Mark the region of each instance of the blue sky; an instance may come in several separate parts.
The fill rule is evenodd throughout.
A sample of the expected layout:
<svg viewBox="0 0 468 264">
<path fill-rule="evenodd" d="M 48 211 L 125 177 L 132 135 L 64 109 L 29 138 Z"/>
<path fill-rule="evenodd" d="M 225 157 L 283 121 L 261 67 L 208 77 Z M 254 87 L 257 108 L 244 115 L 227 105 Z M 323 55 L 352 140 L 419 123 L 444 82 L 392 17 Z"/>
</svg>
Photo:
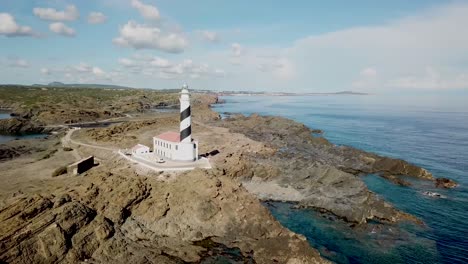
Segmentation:
<svg viewBox="0 0 468 264">
<path fill-rule="evenodd" d="M 225 1 L 139 0 L 84 0 L 80 1 L 62 0 L 1 0 L 0 9 L 0 83 L 30 84 L 57 81 L 68 83 L 108 83 L 149 88 L 177 88 L 184 82 L 197 89 L 320 92 L 351 90 L 378 93 L 417 93 L 455 94 L 465 93 L 468 88 L 468 29 L 468 1 L 399 0 L 389 1 Z"/>
</svg>

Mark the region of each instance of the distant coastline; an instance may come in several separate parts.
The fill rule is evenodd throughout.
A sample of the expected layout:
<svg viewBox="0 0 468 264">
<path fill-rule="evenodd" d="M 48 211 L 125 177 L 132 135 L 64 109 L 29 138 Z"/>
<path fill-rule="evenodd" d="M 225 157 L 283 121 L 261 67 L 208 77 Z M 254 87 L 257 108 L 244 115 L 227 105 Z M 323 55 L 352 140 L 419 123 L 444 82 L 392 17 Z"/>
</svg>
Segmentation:
<svg viewBox="0 0 468 264">
<path fill-rule="evenodd" d="M 315 92 L 305 93 L 297 93 L 275 92 L 262 92 L 240 91 L 229 91 L 227 92 L 218 92 L 219 97 L 220 96 L 312 96 L 321 95 L 319 96 L 328 95 L 371 95 L 367 93 L 356 92 L 352 91 L 343 91 L 337 92 L 319 93 Z"/>
</svg>

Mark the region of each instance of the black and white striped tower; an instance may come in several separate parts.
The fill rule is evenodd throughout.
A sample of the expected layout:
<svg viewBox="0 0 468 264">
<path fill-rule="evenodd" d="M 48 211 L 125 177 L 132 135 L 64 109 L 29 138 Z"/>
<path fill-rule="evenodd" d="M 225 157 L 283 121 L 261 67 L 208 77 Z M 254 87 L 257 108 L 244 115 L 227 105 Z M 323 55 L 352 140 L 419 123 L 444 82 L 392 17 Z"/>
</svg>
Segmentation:
<svg viewBox="0 0 468 264">
<path fill-rule="evenodd" d="M 182 89 L 180 97 L 180 141 L 184 143 L 191 143 L 192 139 L 191 138 L 191 119 L 190 98 L 188 88 L 188 87 L 185 83 L 182 88 Z"/>
</svg>

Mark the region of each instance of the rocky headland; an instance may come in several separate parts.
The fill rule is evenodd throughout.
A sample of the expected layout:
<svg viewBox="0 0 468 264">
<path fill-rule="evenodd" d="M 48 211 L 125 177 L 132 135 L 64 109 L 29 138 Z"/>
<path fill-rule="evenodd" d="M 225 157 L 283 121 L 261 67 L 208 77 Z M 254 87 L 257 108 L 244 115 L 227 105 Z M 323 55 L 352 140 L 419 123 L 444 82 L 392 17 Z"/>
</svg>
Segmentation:
<svg viewBox="0 0 468 264">
<path fill-rule="evenodd" d="M 262 205 L 260 201 L 269 200 L 294 202 L 299 206 L 331 213 L 348 222 L 364 225 L 369 219 L 387 223 L 402 221 L 420 222 L 415 217 L 399 210 L 369 190 L 360 177 L 361 174 L 378 174 L 398 184 L 406 184 L 401 175 L 432 181 L 434 177 L 424 169 L 401 160 L 384 157 L 349 147 L 336 146 L 323 137 L 320 132 L 288 119 L 276 117 L 234 115 L 224 120 L 209 105 L 220 102 L 215 95 L 198 94 L 193 97 L 193 134 L 201 143 L 199 152 L 210 159 L 213 169 L 179 173 L 169 172 L 157 173 L 146 170 L 121 158 L 114 150 L 120 148 L 128 148 L 140 141 L 150 146 L 152 136 L 160 132 L 178 129 L 179 113 L 156 113 L 147 111 L 145 101 L 152 106 L 170 100 L 178 94 L 156 94 L 159 101 L 149 95 L 138 94 L 114 102 L 106 101 L 107 107 L 115 110 L 109 116 L 124 116 L 119 123 L 104 128 L 84 128 L 71 135 L 72 140 L 64 144 L 65 132 L 36 142 L 20 140 L 0 145 L 0 180 L 3 184 L 0 189 L 0 262 L 15 263 L 74 263 L 82 261 L 93 263 L 215 263 L 226 260 L 236 263 L 327 263 L 315 249 L 311 248 L 305 238 L 282 227 Z M 52 177 L 54 169 L 93 154 L 99 162 L 98 166 L 79 176 L 64 175 Z M 61 111 L 42 110 L 38 112 L 17 117 L 47 126 L 88 119 L 88 114 L 71 119 L 63 118 Z M 101 99 L 92 98 L 87 104 L 99 104 Z M 108 117 L 99 115 L 89 119 L 95 121 Z M 135 99 L 128 110 L 124 109 L 130 99 Z M 451 185 L 446 181 L 440 180 L 440 184 Z M 78 111 L 71 107 L 70 112 Z"/>
<path fill-rule="evenodd" d="M 273 200 L 298 202 L 301 206 L 315 208 L 330 212 L 350 222 L 363 223 L 370 219 L 392 222 L 400 220 L 410 220 L 418 222 L 416 218 L 396 209 L 390 204 L 369 191 L 359 175 L 373 173 L 397 177 L 401 175 L 410 176 L 426 180 L 433 180 L 432 174 L 421 168 L 402 160 L 383 157 L 354 148 L 334 145 L 314 131 L 301 124 L 291 120 L 279 117 L 265 117 L 257 115 L 246 116 L 235 115 L 220 122 L 221 126 L 228 128 L 230 132 L 242 134 L 255 141 L 263 144 L 265 148 L 254 151 L 240 151 L 243 153 L 227 153 L 228 156 L 236 156 L 233 163 L 225 163 L 225 173 L 230 176 L 241 180 L 246 188 L 263 200 Z"/>
</svg>

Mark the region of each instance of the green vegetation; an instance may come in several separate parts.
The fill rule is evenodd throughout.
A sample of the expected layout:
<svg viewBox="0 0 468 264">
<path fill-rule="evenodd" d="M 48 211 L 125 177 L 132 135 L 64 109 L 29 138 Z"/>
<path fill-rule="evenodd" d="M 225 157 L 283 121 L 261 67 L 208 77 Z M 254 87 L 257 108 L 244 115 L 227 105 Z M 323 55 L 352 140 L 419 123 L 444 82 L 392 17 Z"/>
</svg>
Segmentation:
<svg viewBox="0 0 468 264">
<path fill-rule="evenodd" d="M 153 101 L 173 101 L 178 97 L 172 95 L 166 91 L 161 91 L 145 89 L 137 89 L 127 88 L 129 89 L 95 88 L 91 87 L 85 88 L 68 87 L 30 86 L 8 85 L 0 85 L 0 105 L 6 106 L 19 104 L 23 107 L 38 107 L 44 104 L 65 104 L 77 107 L 85 105 L 91 107 L 106 106 L 110 103 L 119 100 L 125 99 L 130 102 L 134 99 L 143 98 L 147 98 Z"/>
<path fill-rule="evenodd" d="M 43 155 L 40 159 L 41 160 L 49 159 L 51 157 L 57 152 L 57 149 L 52 149 L 54 150 L 49 151 Z"/>
<path fill-rule="evenodd" d="M 74 123 L 119 117 L 123 117 L 127 113 L 142 112 L 157 105 L 172 105 L 178 103 L 178 93 L 174 92 L 162 91 L 146 89 L 118 88 L 98 88 L 37 86 L 0 85 L 0 108 L 9 108 L 19 116 L 23 117 L 42 124 L 51 124 Z"/>
</svg>

